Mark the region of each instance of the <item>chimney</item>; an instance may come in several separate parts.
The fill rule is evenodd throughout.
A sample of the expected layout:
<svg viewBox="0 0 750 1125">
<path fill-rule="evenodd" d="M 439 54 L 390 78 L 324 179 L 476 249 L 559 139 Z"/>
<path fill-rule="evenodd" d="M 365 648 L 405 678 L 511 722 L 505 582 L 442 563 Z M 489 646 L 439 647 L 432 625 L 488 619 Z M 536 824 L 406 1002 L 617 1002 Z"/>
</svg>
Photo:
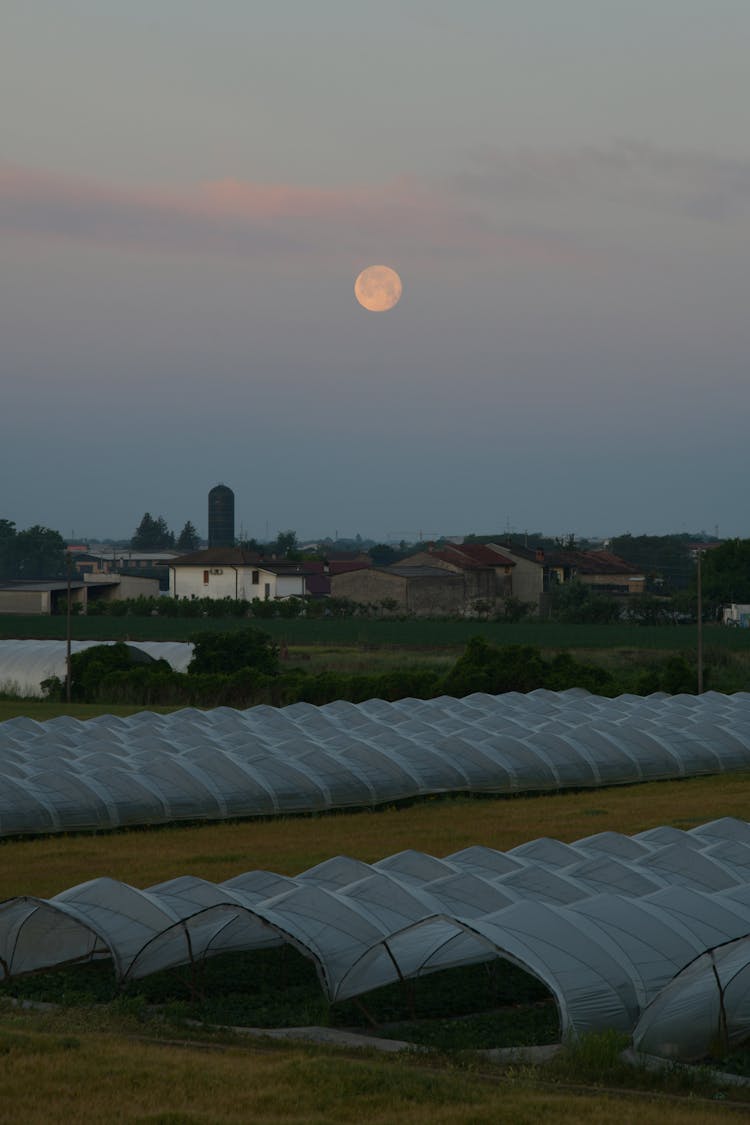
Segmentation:
<svg viewBox="0 0 750 1125">
<path fill-rule="evenodd" d="M 543 548 L 536 548 L 535 553 L 535 561 L 539 562 L 543 564 L 545 556 Z"/>
</svg>

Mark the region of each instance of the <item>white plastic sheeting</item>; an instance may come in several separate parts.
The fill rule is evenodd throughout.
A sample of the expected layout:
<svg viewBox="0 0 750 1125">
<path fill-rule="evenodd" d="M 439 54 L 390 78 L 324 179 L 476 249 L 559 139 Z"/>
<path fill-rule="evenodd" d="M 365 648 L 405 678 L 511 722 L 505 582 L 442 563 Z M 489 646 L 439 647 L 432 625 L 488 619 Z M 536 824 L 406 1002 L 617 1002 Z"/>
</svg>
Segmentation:
<svg viewBox="0 0 750 1125">
<path fill-rule="evenodd" d="M 66 642 L 55 640 L 0 640 L 0 687 L 26 697 L 38 697 L 42 695 L 41 686 L 42 681 L 54 676 L 64 679 L 66 672 Z M 127 641 L 128 645 L 143 651 L 155 659 L 165 659 L 175 671 L 185 671 L 192 657 L 193 644 L 178 642 Z M 98 644 L 114 644 L 114 641 L 74 641 L 70 642 L 73 654 Z"/>
<path fill-rule="evenodd" d="M 706 951 L 685 967 L 657 996 L 641 1016 L 633 1035 L 634 1047 L 645 1053 L 683 1061 L 703 1060 L 719 1047 L 730 1049 L 750 1038 L 750 934 Z"/>
<path fill-rule="evenodd" d="M 279 709 L 262 706 L 243 711 L 221 708 L 206 712 L 188 708 L 165 716 L 144 712 L 125 718 L 107 715 L 85 721 L 63 717 L 40 723 L 24 717 L 0 723 L 0 835 L 103 828 L 201 818 L 211 819 L 322 811 L 337 808 L 367 806 L 445 792 L 504 793 L 630 783 L 750 768 L 750 694 L 599 698 L 576 689 L 560 693 L 546 691 L 389 702 L 375 699 L 358 705 L 339 701 L 320 707 L 302 703 Z M 664 864 L 679 861 L 665 854 Z"/>
<path fill-rule="evenodd" d="M 629 837 L 607 832 L 567 844 L 544 838 L 504 853 L 473 846 L 441 859 L 409 850 L 371 864 L 338 856 L 293 878 L 254 870 L 217 885 L 188 875 L 142 890 L 106 878 L 95 879 L 46 900 L 23 896 L 0 903 L 0 978 L 110 956 L 122 982 L 220 953 L 291 943 L 314 962 L 329 1000 L 346 999 L 398 980 L 497 957 L 507 958 L 541 979 L 556 999 L 563 1033 L 613 1028 L 629 1031 L 662 988 L 685 966 L 708 948 L 750 933 L 750 823 L 725 818 L 686 832 L 662 829 Z M 706 878 L 706 866 L 717 874 L 712 888 Z M 677 852 L 691 862 L 675 863 Z"/>
</svg>

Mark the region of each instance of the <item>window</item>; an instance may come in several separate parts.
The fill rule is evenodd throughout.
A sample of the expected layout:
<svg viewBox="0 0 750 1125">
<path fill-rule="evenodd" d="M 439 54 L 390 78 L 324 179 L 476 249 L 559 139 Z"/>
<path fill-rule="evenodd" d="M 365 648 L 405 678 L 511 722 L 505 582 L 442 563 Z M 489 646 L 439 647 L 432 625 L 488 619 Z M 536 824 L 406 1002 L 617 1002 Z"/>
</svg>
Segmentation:
<svg viewBox="0 0 750 1125">
<path fill-rule="evenodd" d="M 259 585 L 259 570 L 256 569 L 252 571 L 251 577 L 251 581 L 253 585 Z"/>
<path fill-rule="evenodd" d="M 209 583 L 209 571 L 204 569 L 203 574 L 203 584 L 206 585 Z"/>
<path fill-rule="evenodd" d="M 265 583 L 264 588 L 264 596 L 265 600 L 270 600 L 271 588 L 270 583 Z"/>
</svg>

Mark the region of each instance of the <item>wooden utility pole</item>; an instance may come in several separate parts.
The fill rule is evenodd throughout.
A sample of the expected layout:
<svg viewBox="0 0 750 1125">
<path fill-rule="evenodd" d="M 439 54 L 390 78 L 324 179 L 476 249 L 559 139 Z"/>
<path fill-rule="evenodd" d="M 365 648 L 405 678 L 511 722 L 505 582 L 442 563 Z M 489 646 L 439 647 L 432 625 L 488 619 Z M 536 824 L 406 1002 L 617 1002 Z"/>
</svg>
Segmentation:
<svg viewBox="0 0 750 1125">
<path fill-rule="evenodd" d="M 66 617 L 66 703 L 70 705 L 71 699 L 71 631 L 72 627 L 71 600 L 72 591 L 71 588 L 71 579 L 72 557 L 69 550 L 67 553 L 67 594 Z"/>
<path fill-rule="evenodd" d="M 698 549 L 697 556 L 697 573 L 696 577 L 697 583 L 697 692 L 699 695 L 703 693 L 703 632 L 702 609 L 702 571 L 701 564 L 702 552 Z"/>
</svg>

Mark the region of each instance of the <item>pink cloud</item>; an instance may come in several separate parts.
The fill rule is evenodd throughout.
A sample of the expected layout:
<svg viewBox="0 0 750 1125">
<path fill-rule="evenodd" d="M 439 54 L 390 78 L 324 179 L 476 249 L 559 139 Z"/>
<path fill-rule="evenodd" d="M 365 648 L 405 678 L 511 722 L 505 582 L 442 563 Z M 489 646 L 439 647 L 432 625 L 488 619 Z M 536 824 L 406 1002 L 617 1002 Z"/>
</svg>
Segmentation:
<svg viewBox="0 0 750 1125">
<path fill-rule="evenodd" d="M 239 255 L 320 253 L 321 248 L 355 258 L 385 247 L 423 256 L 503 254 L 514 258 L 568 260 L 573 256 L 569 247 L 548 236 L 520 236 L 500 231 L 480 210 L 443 188 L 406 178 L 382 185 L 350 185 L 334 188 L 248 182 L 229 178 L 203 184 L 168 188 L 127 188 L 86 179 L 10 166 L 0 166 L 0 230 L 18 236 L 77 240 L 108 246 Z"/>
</svg>

